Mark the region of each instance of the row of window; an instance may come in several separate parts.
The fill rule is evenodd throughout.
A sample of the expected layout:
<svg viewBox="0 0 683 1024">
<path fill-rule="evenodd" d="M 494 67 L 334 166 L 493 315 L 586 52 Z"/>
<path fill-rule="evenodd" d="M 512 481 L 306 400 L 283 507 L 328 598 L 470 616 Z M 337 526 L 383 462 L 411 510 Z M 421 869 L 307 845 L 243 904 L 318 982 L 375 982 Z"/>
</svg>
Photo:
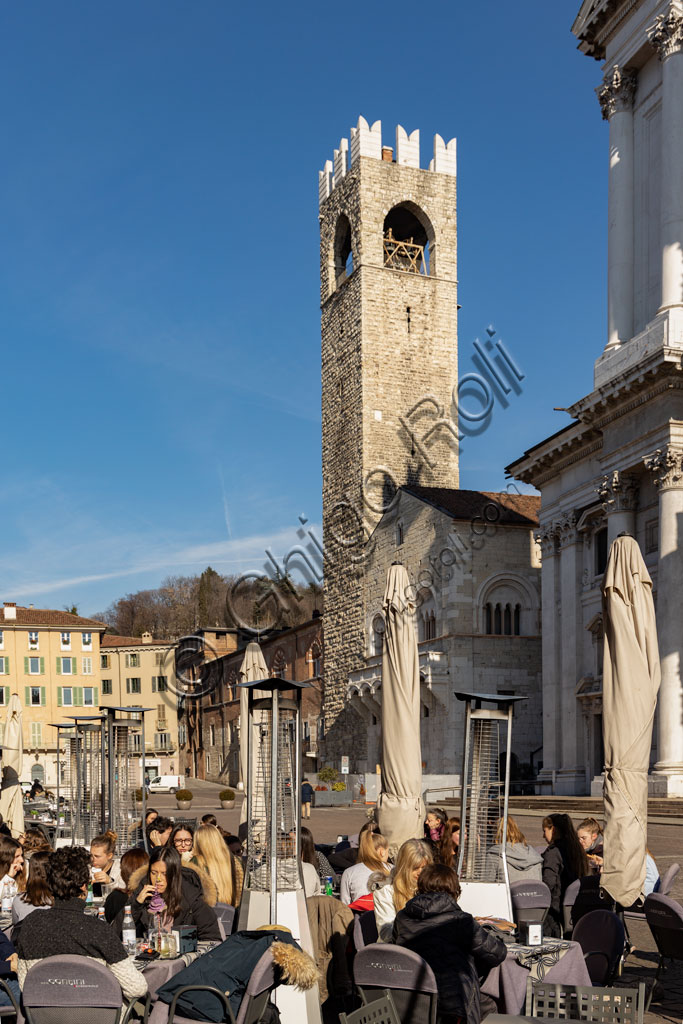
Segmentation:
<svg viewBox="0 0 683 1024">
<path fill-rule="evenodd" d="M 28 650 L 40 650 L 40 638 L 39 631 L 28 631 Z M 69 631 L 60 633 L 60 642 L 61 650 L 68 651 L 72 649 L 72 635 Z M 81 632 L 81 646 L 83 651 L 92 651 L 92 632 Z M 4 648 L 4 631 L 0 629 L 0 649 Z"/>
<path fill-rule="evenodd" d="M 499 603 L 493 605 L 488 602 L 485 606 L 485 632 L 489 635 L 520 635 L 521 605 L 516 603 L 513 607 L 509 602 L 503 606 Z"/>
<path fill-rule="evenodd" d="M 24 675 L 45 675 L 45 658 L 41 656 L 24 656 Z M 76 657 L 57 657 L 56 662 L 56 674 L 61 675 L 78 675 L 78 662 Z M 82 657 L 81 662 L 81 675 L 93 675 L 92 657 Z M 0 675 L 6 675 L 10 674 L 11 669 L 9 656 L 0 656 Z"/>
<path fill-rule="evenodd" d="M 57 687 L 57 705 L 67 707 L 95 707 L 98 703 L 98 687 Z M 30 707 L 46 707 L 46 686 L 26 686 L 25 691 L 25 706 Z M 9 687 L 0 687 L 0 704 L 5 705 L 9 702 Z"/>
</svg>

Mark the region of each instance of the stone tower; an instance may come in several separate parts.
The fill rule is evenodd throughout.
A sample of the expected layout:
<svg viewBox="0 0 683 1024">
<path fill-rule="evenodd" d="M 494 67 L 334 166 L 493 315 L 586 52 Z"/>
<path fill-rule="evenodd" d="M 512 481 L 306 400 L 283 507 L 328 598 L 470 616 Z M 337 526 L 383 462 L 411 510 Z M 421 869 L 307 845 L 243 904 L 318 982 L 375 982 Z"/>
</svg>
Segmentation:
<svg viewBox="0 0 683 1024">
<path fill-rule="evenodd" d="M 363 584 L 364 563 L 373 529 L 381 514 L 389 508 L 397 488 L 408 483 L 458 488 L 457 413 L 454 405 L 457 383 L 456 139 L 446 144 L 437 134 L 429 169 L 420 169 L 419 131 L 408 134 L 398 125 L 395 149 L 383 146 L 379 120 L 370 127 L 361 116 L 349 142 L 345 138 L 319 175 L 321 250 L 323 515 L 325 557 L 325 751 L 328 759 L 346 752 L 356 723 L 343 714 L 349 672 L 361 667 L 369 645 L 364 633 Z"/>
</svg>

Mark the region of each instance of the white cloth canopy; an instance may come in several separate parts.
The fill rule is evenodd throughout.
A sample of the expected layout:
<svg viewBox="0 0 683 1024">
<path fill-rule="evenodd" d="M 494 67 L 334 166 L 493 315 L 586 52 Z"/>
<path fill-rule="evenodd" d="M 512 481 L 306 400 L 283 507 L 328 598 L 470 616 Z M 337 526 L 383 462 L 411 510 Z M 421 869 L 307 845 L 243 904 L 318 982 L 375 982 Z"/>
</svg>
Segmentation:
<svg viewBox="0 0 683 1024">
<path fill-rule="evenodd" d="M 389 841 L 390 852 L 393 856 L 406 839 L 423 837 L 424 807 L 422 799 L 422 765 L 420 731 L 420 680 L 414 603 L 411 599 L 414 591 L 405 568 L 398 563 L 389 568 L 383 606 L 385 621 L 382 664 L 382 739 L 381 792 L 378 800 L 376 816 L 381 832 Z"/>
<path fill-rule="evenodd" d="M 22 705 L 17 694 L 11 694 L 8 705 L 2 747 L 2 786 L 0 790 L 0 812 L 15 839 L 24 832 L 23 796 L 20 781 L 23 759 Z"/>
<path fill-rule="evenodd" d="M 244 786 L 245 798 L 242 804 L 240 822 L 246 821 L 247 807 L 247 801 L 246 797 L 248 774 L 248 747 L 247 738 L 248 716 L 248 690 L 242 687 L 240 691 L 239 764 L 240 777 Z M 261 647 L 255 640 L 247 644 L 239 676 L 239 682 L 251 682 L 269 677 L 268 671 Z"/>
<path fill-rule="evenodd" d="M 617 537 L 611 547 L 603 584 L 604 659 L 603 664 L 603 735 L 605 760 L 604 802 L 605 814 L 604 857 L 601 884 L 622 906 L 627 907 L 643 896 L 646 868 L 648 773 L 651 748 L 653 719 L 660 682 L 660 665 L 651 580 L 637 543 L 631 536 Z"/>
</svg>

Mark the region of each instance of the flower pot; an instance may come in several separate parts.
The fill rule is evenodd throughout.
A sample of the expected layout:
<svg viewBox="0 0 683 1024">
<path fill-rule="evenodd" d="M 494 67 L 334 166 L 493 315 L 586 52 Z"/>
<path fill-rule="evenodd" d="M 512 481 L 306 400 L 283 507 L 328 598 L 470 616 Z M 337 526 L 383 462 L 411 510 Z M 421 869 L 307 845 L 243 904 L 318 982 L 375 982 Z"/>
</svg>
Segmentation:
<svg viewBox="0 0 683 1024">
<path fill-rule="evenodd" d="M 222 809 L 229 810 L 233 809 L 235 805 L 235 799 L 230 800 L 220 800 Z"/>
<path fill-rule="evenodd" d="M 191 809 L 191 805 L 192 801 L 188 801 L 176 800 L 178 810 L 186 811 Z"/>
</svg>

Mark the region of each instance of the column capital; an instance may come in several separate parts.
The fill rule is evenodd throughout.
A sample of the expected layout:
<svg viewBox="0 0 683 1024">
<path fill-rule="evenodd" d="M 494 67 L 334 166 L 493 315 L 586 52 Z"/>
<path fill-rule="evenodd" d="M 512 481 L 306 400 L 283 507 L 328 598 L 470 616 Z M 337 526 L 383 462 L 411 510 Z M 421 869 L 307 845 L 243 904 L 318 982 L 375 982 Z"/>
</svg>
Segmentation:
<svg viewBox="0 0 683 1024">
<path fill-rule="evenodd" d="M 683 449 L 668 444 L 665 448 L 655 450 L 652 454 L 643 458 L 644 465 L 653 475 L 653 482 L 658 489 L 670 488 L 675 487 L 679 488 L 683 487 Z"/>
<path fill-rule="evenodd" d="M 557 535 L 556 524 L 552 522 L 541 523 L 539 530 L 535 535 L 535 539 L 541 546 L 542 558 L 551 557 L 555 555 L 557 546 Z"/>
<path fill-rule="evenodd" d="M 634 512 L 637 506 L 639 487 L 638 479 L 634 475 L 621 472 L 617 470 L 604 476 L 595 489 L 602 502 L 603 511 L 608 515 L 615 512 Z"/>
<path fill-rule="evenodd" d="M 554 524 L 559 541 L 559 545 L 561 549 L 565 548 L 577 542 L 579 535 L 576 528 L 577 524 L 577 518 L 573 512 L 565 512 Z"/>
<path fill-rule="evenodd" d="M 601 85 L 595 90 L 599 101 L 604 120 L 609 120 L 616 113 L 632 109 L 636 89 L 637 73 L 634 69 L 624 69 L 615 64 L 606 74 Z"/>
<path fill-rule="evenodd" d="M 647 31 L 649 41 L 658 54 L 661 62 L 673 54 L 680 52 L 683 48 L 683 7 L 680 0 L 671 0 L 668 10 L 658 16 Z"/>
</svg>

